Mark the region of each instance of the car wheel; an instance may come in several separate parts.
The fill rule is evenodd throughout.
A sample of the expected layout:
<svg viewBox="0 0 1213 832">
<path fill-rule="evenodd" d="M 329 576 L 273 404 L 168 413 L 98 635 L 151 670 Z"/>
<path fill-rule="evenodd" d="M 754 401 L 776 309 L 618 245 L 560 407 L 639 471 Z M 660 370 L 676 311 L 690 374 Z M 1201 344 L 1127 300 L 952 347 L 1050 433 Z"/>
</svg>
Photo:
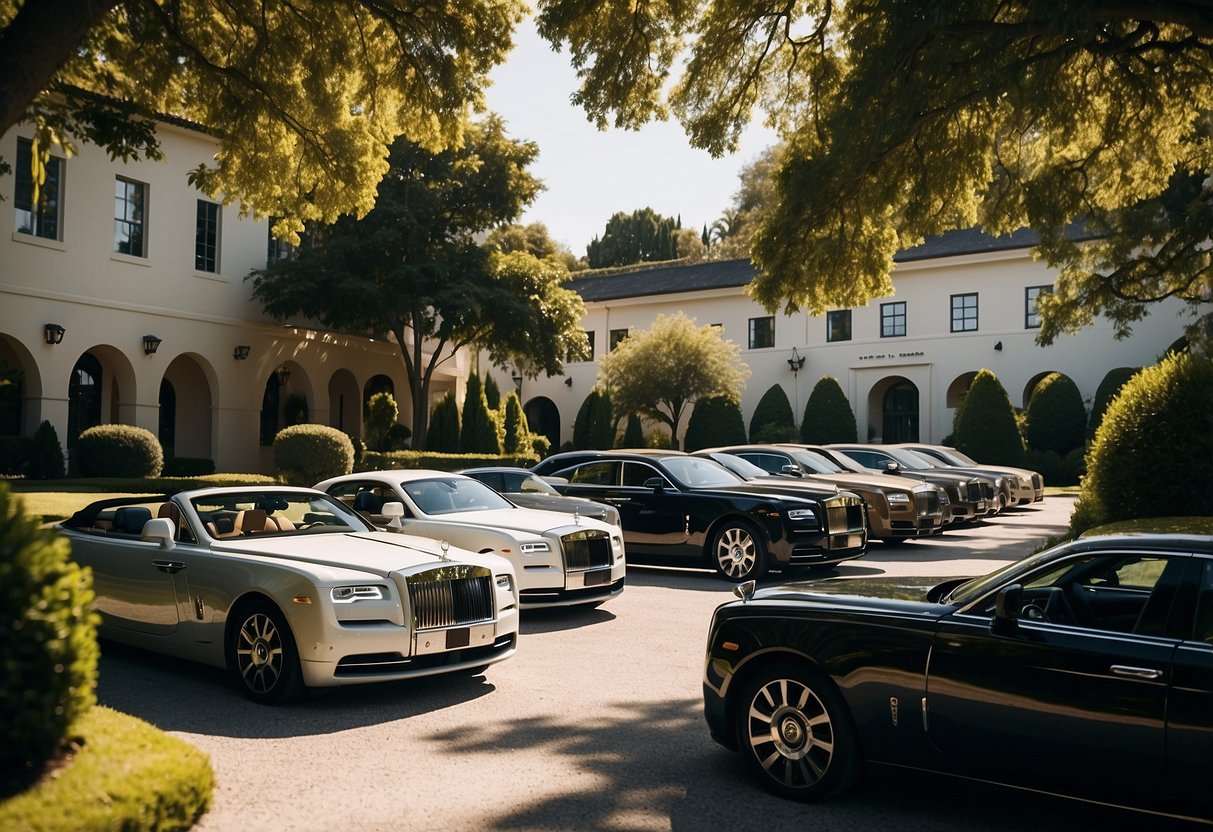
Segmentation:
<svg viewBox="0 0 1213 832">
<path fill-rule="evenodd" d="M 833 685 L 822 675 L 802 666 L 780 663 L 762 671 L 745 686 L 739 704 L 739 734 L 743 751 L 769 790 L 782 797 L 802 801 L 818 801 L 840 793 L 858 778 L 860 759 L 849 712 Z"/>
<path fill-rule="evenodd" d="M 300 696 L 304 690 L 297 649 L 291 633 L 278 609 L 266 602 L 259 602 L 243 608 L 236 619 L 237 623 L 230 639 L 230 663 L 246 696 L 260 704 L 278 704 L 290 701 Z"/>
<path fill-rule="evenodd" d="M 727 580 L 738 583 L 761 578 L 770 567 L 765 545 L 749 526 L 738 522 L 729 522 L 720 528 L 713 538 L 711 549 L 712 564 L 718 573 Z"/>
</svg>

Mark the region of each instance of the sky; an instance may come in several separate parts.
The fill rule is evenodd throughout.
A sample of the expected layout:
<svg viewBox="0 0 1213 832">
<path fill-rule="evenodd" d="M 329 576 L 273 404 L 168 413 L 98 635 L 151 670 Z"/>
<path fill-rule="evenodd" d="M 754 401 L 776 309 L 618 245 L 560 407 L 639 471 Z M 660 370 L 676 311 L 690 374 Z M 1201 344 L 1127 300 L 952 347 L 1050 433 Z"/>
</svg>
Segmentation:
<svg viewBox="0 0 1213 832">
<path fill-rule="evenodd" d="M 774 133 L 758 124 L 743 134 L 738 152 L 715 160 L 705 151 L 692 148 L 679 123 L 653 123 L 638 131 L 611 129 L 601 133 L 569 99 L 578 86 L 567 49 L 557 54 L 537 33 L 529 18 L 518 28 L 511 57 L 491 75 L 493 85 L 485 92 L 489 108 L 504 118 L 509 137 L 537 142 L 541 153 L 530 169 L 547 186 L 526 212 L 522 223 L 543 222 L 554 240 L 567 246 L 576 256 L 585 256 L 587 244 L 596 236 L 601 236 L 610 217 L 620 211 L 627 213 L 649 206 L 663 216 L 681 217 L 683 227 L 699 229 L 716 221 L 731 204 L 739 185 L 738 172 L 774 142 Z"/>
</svg>

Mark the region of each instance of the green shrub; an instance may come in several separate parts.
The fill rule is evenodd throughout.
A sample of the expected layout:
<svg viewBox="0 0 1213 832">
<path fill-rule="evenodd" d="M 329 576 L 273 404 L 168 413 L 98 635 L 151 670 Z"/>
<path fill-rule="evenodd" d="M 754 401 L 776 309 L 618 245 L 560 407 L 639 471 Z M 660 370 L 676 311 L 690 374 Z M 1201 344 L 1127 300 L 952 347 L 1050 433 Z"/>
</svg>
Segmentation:
<svg viewBox="0 0 1213 832">
<path fill-rule="evenodd" d="M 105 424 L 86 429 L 77 438 L 75 453 L 76 465 L 81 477 L 156 477 L 160 475 L 164 464 L 163 452 L 157 437 L 147 429 L 125 424 Z"/>
<path fill-rule="evenodd" d="M 685 450 L 690 452 L 706 448 L 746 443 L 745 427 L 739 404 L 728 396 L 714 396 L 698 400 L 689 419 L 683 445 Z"/>
<path fill-rule="evenodd" d="M 551 443 L 548 437 L 541 434 L 534 434 L 529 434 L 530 444 L 535 460 L 543 459 L 550 453 Z M 532 463 L 527 463 L 523 466 L 529 468 Z"/>
<path fill-rule="evenodd" d="M 789 399 L 781 385 L 776 384 L 767 390 L 758 403 L 750 421 L 749 430 L 751 442 L 772 442 L 795 441 L 797 435 L 794 416 Z"/>
<path fill-rule="evenodd" d="M 359 470 L 363 458 L 367 450 L 367 446 L 361 437 L 356 436 L 347 432 L 346 435 L 350 439 L 354 454 L 353 459 L 354 470 Z"/>
<path fill-rule="evenodd" d="M 1127 381 L 1141 369 L 1139 368 L 1125 367 L 1111 369 L 1104 377 L 1097 388 L 1093 401 L 1087 427 L 1087 439 L 1093 439 L 1109 404 L 1116 396 Z"/>
<path fill-rule="evenodd" d="M 594 388 L 583 401 L 575 418 L 573 430 L 573 445 L 576 450 L 602 450 L 611 448 L 613 444 L 615 422 L 612 405 L 609 393 L 599 388 Z"/>
<path fill-rule="evenodd" d="M 473 373 L 468 377 L 460 436 L 460 451 L 464 453 L 497 454 L 501 452 L 495 421 L 490 413 L 480 380 L 477 374 Z"/>
<path fill-rule="evenodd" d="M 490 410 L 500 410 L 502 402 L 500 388 L 494 379 L 491 374 L 486 374 L 484 381 L 484 391 L 486 402 Z"/>
<path fill-rule="evenodd" d="M 509 455 L 516 454 L 519 448 L 529 447 L 531 442 L 529 429 L 522 406 L 516 393 L 511 392 L 505 401 L 504 416 L 504 424 L 503 453 Z"/>
<path fill-rule="evenodd" d="M 1129 380 L 1109 406 L 1086 458 L 1087 471 L 1071 525 L 1075 534 L 1104 523 L 1131 519 L 1170 516 L 1209 515 L 1209 495 L 1213 493 L 1213 368 L 1213 357 L 1185 353 L 1169 355 L 1155 366 L 1145 369 Z"/>
<path fill-rule="evenodd" d="M 977 373 L 954 415 L 952 436 L 955 447 L 985 465 L 1005 465 L 1018 467 L 1023 464 L 1024 444 L 1009 397 L 994 373 L 986 368 Z"/>
<path fill-rule="evenodd" d="M 63 449 L 53 425 L 48 421 L 43 421 L 34 433 L 28 475 L 32 479 L 61 479 L 65 473 L 65 465 Z"/>
<path fill-rule="evenodd" d="M 431 411 L 426 442 L 428 450 L 444 453 L 460 453 L 460 413 L 454 397 L 449 391 L 436 403 Z"/>
<path fill-rule="evenodd" d="M 645 441 L 642 422 L 637 414 L 629 414 L 626 421 L 625 429 L 617 446 L 618 448 L 633 449 L 645 447 Z"/>
<path fill-rule="evenodd" d="M 1054 486 L 1073 486 L 1079 483 L 1085 467 L 1083 448 L 1073 450 L 1063 457 L 1054 451 L 1038 451 L 1030 448 L 1025 452 L 1024 467 L 1041 474 L 1046 484 Z"/>
<path fill-rule="evenodd" d="M 27 472 L 33 456 L 34 444 L 32 437 L 2 436 L 0 440 L 0 474 L 15 475 Z"/>
<path fill-rule="evenodd" d="M 659 428 L 657 428 L 645 436 L 644 447 L 655 449 L 667 450 L 671 448 L 671 437 L 669 433 Z"/>
<path fill-rule="evenodd" d="M 364 427 L 366 435 L 366 446 L 372 450 L 379 451 L 391 450 L 388 444 L 389 432 L 397 422 L 399 413 L 397 402 L 391 393 L 385 391 L 373 394 L 367 401 L 364 410 Z"/>
<path fill-rule="evenodd" d="M 205 476 L 215 473 L 216 467 L 214 461 L 208 458 L 170 457 L 165 459 L 161 475 L 165 477 L 188 477 Z"/>
<path fill-rule="evenodd" d="M 278 432 L 274 439 L 273 454 L 275 469 L 280 479 L 291 485 L 310 486 L 324 479 L 350 473 L 353 469 L 354 451 L 352 443 L 347 435 L 337 428 L 315 424 L 292 425 Z"/>
<path fill-rule="evenodd" d="M 806 444 L 857 443 L 857 423 L 854 413 L 846 396 L 837 380 L 826 375 L 816 383 L 806 403 L 800 430 L 800 440 Z"/>
<path fill-rule="evenodd" d="M 514 466 L 529 467 L 539 460 L 538 455 L 533 455 L 528 448 L 515 455 L 504 454 L 487 455 L 473 454 L 444 453 L 429 451 L 404 450 L 383 453 L 368 451 L 363 461 L 363 466 L 360 470 L 370 471 L 394 469 L 429 469 L 447 471 L 457 471 L 465 468 L 489 466 Z"/>
<path fill-rule="evenodd" d="M 384 450 L 399 450 L 408 448 L 411 435 L 411 429 L 405 425 L 398 422 L 391 425 L 387 432 Z"/>
<path fill-rule="evenodd" d="M 1024 422 L 1024 436 L 1028 447 L 1040 451 L 1053 451 L 1062 456 L 1077 448 L 1084 447 L 1086 437 L 1087 415 L 1078 386 L 1067 376 L 1055 372 L 1047 375 L 1034 390 L 1028 405 Z"/>
<path fill-rule="evenodd" d="M 93 599 L 91 573 L 71 561 L 68 541 L 40 527 L 38 521 L 26 516 L 6 485 L 0 485 L 0 699 L 0 781 L 10 782 L 24 771 L 36 770 L 56 752 L 72 723 L 95 703 L 95 685 L 99 652 L 96 637 L 97 618 L 91 607 Z"/>
</svg>

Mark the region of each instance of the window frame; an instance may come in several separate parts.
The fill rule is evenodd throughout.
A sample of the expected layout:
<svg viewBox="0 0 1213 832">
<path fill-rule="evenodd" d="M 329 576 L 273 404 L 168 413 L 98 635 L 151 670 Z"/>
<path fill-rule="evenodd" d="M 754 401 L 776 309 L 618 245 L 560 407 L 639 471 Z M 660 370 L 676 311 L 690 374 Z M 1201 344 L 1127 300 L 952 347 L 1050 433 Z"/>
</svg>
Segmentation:
<svg viewBox="0 0 1213 832">
<path fill-rule="evenodd" d="M 1039 329 L 1041 325 L 1038 304 L 1040 296 L 1053 292 L 1053 285 L 1048 285 L 1025 286 L 1024 329 Z"/>
<path fill-rule="evenodd" d="M 608 353 L 614 351 L 618 345 L 630 335 L 630 328 L 623 328 L 621 329 L 613 329 L 609 330 L 608 345 Z"/>
<path fill-rule="evenodd" d="M 31 172 L 31 162 L 33 151 L 33 140 L 18 137 L 14 174 L 14 232 L 33 238 L 59 242 L 63 241 L 64 193 L 66 158 L 52 154 L 46 164 L 45 181 L 39 189 L 39 206 L 33 206 L 33 182 Z M 23 214 L 30 219 L 28 226 L 22 227 L 21 218 Z M 46 218 L 53 213 L 52 222 L 48 223 Z M 51 233 L 44 233 L 48 224 Z"/>
<path fill-rule="evenodd" d="M 907 323 L 908 315 L 907 301 L 881 303 L 880 308 L 880 338 L 899 337 L 906 337 L 908 329 Z M 900 331 L 898 331 L 898 321 L 900 321 Z"/>
<path fill-rule="evenodd" d="M 951 333 L 976 332 L 979 328 L 978 292 L 952 294 L 950 298 L 950 309 L 951 313 L 950 328 Z"/>
<path fill-rule="evenodd" d="M 199 198 L 196 203 L 195 258 L 194 271 L 217 275 L 220 271 L 220 256 L 222 213 L 222 205 Z M 204 211 L 211 215 L 204 217 Z"/>
<path fill-rule="evenodd" d="M 148 259 L 148 205 L 150 194 L 150 189 L 147 183 L 122 176 L 115 176 L 114 246 L 113 253 L 124 256 L 141 259 Z M 119 240 L 119 229 L 125 225 L 128 229 L 138 229 L 139 252 L 124 250 Z M 133 205 L 132 194 L 139 194 L 139 204 L 129 213 L 138 215 L 137 220 L 118 216 L 118 206 L 119 202 L 125 206 Z M 134 236 L 128 233 L 126 239 L 128 243 Z M 125 193 L 118 191 L 126 185 Z"/>
<path fill-rule="evenodd" d="M 769 316 L 754 317 L 748 319 L 748 338 L 747 343 L 750 350 L 775 348 L 775 316 L 771 315 Z M 759 322 L 767 323 L 768 329 L 766 335 L 770 343 L 757 343 L 760 332 Z"/>
<path fill-rule="evenodd" d="M 826 343 L 844 342 L 853 340 L 853 318 L 851 309 L 826 311 Z M 844 327 L 846 333 L 836 334 L 836 330 Z M 836 326 L 836 322 L 845 322 L 845 327 Z"/>
</svg>

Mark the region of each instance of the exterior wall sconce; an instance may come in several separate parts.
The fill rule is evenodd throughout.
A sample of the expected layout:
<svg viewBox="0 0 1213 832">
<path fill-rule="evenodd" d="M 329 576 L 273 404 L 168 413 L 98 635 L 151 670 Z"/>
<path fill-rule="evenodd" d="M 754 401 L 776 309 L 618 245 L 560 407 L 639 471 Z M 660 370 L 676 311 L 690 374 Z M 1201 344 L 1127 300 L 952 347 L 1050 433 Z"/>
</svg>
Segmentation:
<svg viewBox="0 0 1213 832">
<path fill-rule="evenodd" d="M 162 343 L 162 339 L 150 334 L 142 337 L 144 354 L 150 356 L 156 353 L 160 344 Z"/>
<path fill-rule="evenodd" d="M 247 359 L 250 353 L 250 345 L 237 345 L 234 349 L 233 354 L 234 360 L 243 360 Z"/>
<path fill-rule="evenodd" d="M 803 367 L 806 360 L 806 356 L 800 356 L 795 346 L 792 349 L 792 355 L 787 360 L 789 367 L 795 376 Z"/>
<path fill-rule="evenodd" d="M 280 365 L 274 372 L 280 386 L 285 386 L 289 380 L 290 374 L 290 370 L 284 365 Z"/>
<path fill-rule="evenodd" d="M 564 384 L 569 387 L 573 387 L 573 379 L 570 377 L 566 377 Z"/>
<path fill-rule="evenodd" d="M 55 345 L 61 343 L 66 330 L 63 326 L 53 323 L 48 323 L 44 325 L 44 336 L 46 345 Z"/>
<path fill-rule="evenodd" d="M 1003 351 L 1003 343 L 1000 339 L 994 346 L 994 351 Z"/>
</svg>

